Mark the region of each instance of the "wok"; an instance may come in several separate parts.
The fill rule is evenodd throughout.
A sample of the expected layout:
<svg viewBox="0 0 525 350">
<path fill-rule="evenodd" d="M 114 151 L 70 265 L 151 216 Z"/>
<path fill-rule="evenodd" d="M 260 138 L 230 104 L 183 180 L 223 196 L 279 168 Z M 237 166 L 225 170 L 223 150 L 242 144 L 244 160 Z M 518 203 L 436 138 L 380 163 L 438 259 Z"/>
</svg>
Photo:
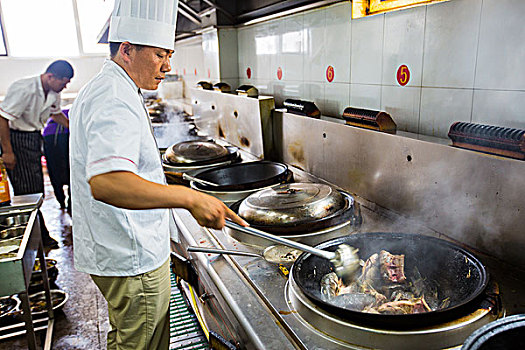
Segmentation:
<svg viewBox="0 0 525 350">
<path fill-rule="evenodd" d="M 292 177 L 292 173 L 285 164 L 267 161 L 256 161 L 254 162 L 240 163 L 221 166 L 206 170 L 193 176 L 199 179 L 218 184 L 218 186 L 209 186 L 201 184 L 195 184 L 195 188 L 212 191 L 241 191 L 261 188 L 281 183 L 290 181 Z"/>
<path fill-rule="evenodd" d="M 292 278 L 303 293 L 313 302 L 325 310 L 348 320 L 373 326 L 397 329 L 418 328 L 450 320 L 477 309 L 481 300 L 484 296 L 483 292 L 488 284 L 488 274 L 483 264 L 473 255 L 464 249 L 448 241 L 426 236 L 413 234 L 377 232 L 373 233 L 362 233 L 330 240 L 317 246 L 317 248 L 334 251 L 340 244 L 346 244 L 359 249 L 359 255 L 361 259 L 366 259 L 371 255 L 384 249 L 393 254 L 405 254 L 405 275 L 409 278 L 414 267 L 418 268 L 422 277 L 437 283 L 439 300 L 450 297 L 450 303 L 448 307 L 424 313 L 396 315 L 375 314 L 355 311 L 340 307 L 322 299 L 320 289 L 320 282 L 323 276 L 331 272 L 331 265 L 327 260 L 305 253 L 298 258 L 292 268 Z"/>
</svg>

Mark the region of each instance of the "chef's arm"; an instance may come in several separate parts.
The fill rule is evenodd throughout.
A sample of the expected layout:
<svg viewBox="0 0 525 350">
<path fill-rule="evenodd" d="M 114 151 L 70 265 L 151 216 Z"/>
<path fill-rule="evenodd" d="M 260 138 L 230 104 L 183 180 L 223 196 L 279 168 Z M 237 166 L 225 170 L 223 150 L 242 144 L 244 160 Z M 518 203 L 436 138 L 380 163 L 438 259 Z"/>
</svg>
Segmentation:
<svg viewBox="0 0 525 350">
<path fill-rule="evenodd" d="M 94 176 L 89 181 L 93 197 L 98 200 L 114 206 L 129 209 L 177 208 L 184 208 L 190 211 L 199 224 L 203 226 L 219 229 L 223 228 L 225 218 L 229 218 L 241 225 L 247 226 L 246 222 L 239 217 L 222 202 L 216 198 L 183 186 L 175 185 L 164 185 L 148 181 L 131 172 L 123 171 L 117 171 Z"/>
<path fill-rule="evenodd" d="M 69 129 L 69 121 L 62 111 L 61 113 L 53 114 L 51 116 L 52 119 L 59 124 Z"/>
<path fill-rule="evenodd" d="M 16 164 L 16 158 L 13 151 L 10 139 L 10 133 L 8 120 L 0 116 L 0 142 L 2 150 L 2 158 L 4 163 L 8 169 L 13 169 Z"/>
</svg>

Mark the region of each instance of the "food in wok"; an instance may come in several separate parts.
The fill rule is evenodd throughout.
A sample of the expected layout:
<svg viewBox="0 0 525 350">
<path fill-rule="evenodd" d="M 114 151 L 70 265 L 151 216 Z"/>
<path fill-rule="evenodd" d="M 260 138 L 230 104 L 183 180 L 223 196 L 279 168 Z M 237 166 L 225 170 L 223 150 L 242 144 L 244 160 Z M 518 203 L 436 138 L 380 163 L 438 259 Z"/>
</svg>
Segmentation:
<svg viewBox="0 0 525 350">
<path fill-rule="evenodd" d="M 424 278 L 416 267 L 406 276 L 404 269 L 404 255 L 394 255 L 384 249 L 372 255 L 365 261 L 361 261 L 361 274 L 349 284 L 344 284 L 342 280 L 333 272 L 326 274 L 321 280 L 321 294 L 324 301 L 344 309 L 369 313 L 397 315 L 402 314 L 412 314 L 429 312 L 445 308 L 449 305 L 449 298 L 439 299 L 438 287 L 437 282 Z"/>
</svg>

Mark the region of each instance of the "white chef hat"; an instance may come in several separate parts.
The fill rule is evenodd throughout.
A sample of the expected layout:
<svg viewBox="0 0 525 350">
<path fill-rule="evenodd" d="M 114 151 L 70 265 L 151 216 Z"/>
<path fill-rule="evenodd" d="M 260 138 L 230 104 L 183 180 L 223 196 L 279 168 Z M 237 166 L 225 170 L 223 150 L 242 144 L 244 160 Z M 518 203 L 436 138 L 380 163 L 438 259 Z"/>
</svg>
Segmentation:
<svg viewBox="0 0 525 350">
<path fill-rule="evenodd" d="M 133 44 L 137 44 L 163 48 L 173 50 L 174 46 L 177 15 L 178 4 L 178 0 L 115 0 L 115 6 L 110 20 L 109 35 L 109 42 L 123 42 L 127 41 Z"/>
</svg>

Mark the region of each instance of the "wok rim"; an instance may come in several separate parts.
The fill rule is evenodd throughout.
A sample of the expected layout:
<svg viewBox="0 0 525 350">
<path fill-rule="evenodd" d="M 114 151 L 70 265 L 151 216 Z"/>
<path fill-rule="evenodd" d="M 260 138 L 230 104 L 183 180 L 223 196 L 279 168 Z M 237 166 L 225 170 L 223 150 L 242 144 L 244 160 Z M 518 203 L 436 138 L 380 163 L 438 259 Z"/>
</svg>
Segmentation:
<svg viewBox="0 0 525 350">
<path fill-rule="evenodd" d="M 483 263 L 473 254 L 455 243 L 442 239 L 430 236 L 420 234 L 396 232 L 361 232 L 329 240 L 316 245 L 316 248 L 332 250 L 335 251 L 335 247 L 342 243 L 342 239 L 349 237 L 355 237 L 359 240 L 365 239 L 371 235 L 379 235 L 394 239 L 395 238 L 406 238 L 426 241 L 436 243 L 456 251 L 469 258 L 478 269 L 480 275 L 480 279 L 473 291 L 469 293 L 469 297 L 465 298 L 460 302 L 446 308 L 417 314 L 375 314 L 345 309 L 325 301 L 315 295 L 303 285 L 303 281 L 298 275 L 301 263 L 312 256 L 310 253 L 304 253 L 299 256 L 292 267 L 291 276 L 299 289 L 309 300 L 325 311 L 333 313 L 347 320 L 377 326 L 386 326 L 395 328 L 422 327 L 453 319 L 453 316 L 461 313 L 472 307 L 474 302 L 481 299 L 489 283 L 489 274 Z"/>
<path fill-rule="evenodd" d="M 194 177 L 212 181 L 211 179 L 202 178 L 202 176 L 215 173 L 224 169 L 234 169 L 238 167 L 259 166 L 270 166 L 276 168 L 280 168 L 282 171 L 278 174 L 266 179 L 261 179 L 254 181 L 238 184 L 222 185 L 215 187 L 205 185 L 194 182 L 194 189 L 199 190 L 218 192 L 232 192 L 245 191 L 264 188 L 272 185 L 281 183 L 282 181 L 286 182 L 289 177 L 293 175 L 287 165 L 283 163 L 263 160 L 261 161 L 245 162 L 228 164 L 204 170 L 194 175 Z"/>
</svg>

